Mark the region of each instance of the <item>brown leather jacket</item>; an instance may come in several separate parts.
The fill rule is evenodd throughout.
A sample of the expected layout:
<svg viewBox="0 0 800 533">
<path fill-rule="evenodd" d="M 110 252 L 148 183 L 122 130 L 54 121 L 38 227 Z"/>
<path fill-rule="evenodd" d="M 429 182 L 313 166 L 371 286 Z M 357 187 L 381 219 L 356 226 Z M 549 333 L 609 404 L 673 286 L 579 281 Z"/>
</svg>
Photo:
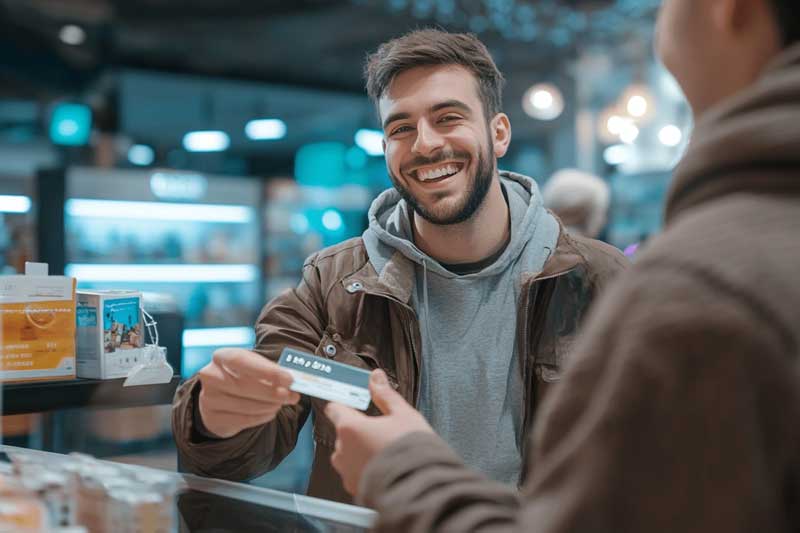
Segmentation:
<svg viewBox="0 0 800 533">
<path fill-rule="evenodd" d="M 264 308 L 256 324 L 257 339 L 255 352 L 276 361 L 284 347 L 290 346 L 344 363 L 368 369 L 380 368 L 386 371 L 393 386 L 413 405 L 418 397 L 421 337 L 416 314 L 410 303 L 414 277 L 413 264 L 398 252 L 390 260 L 379 277 L 369 260 L 361 238 L 355 238 L 321 251 L 306 260 L 300 285 L 276 298 Z M 524 382 L 524 435 L 530 427 L 535 408 L 551 383 L 558 379 L 559 371 L 573 343 L 577 329 L 597 293 L 614 274 L 627 266 L 627 261 L 618 250 L 601 242 L 569 235 L 562 229 L 555 252 L 547 261 L 542 272 L 531 272 L 523 275 L 517 320 L 517 338 Z M 246 430 L 225 440 L 198 439 L 193 427 L 193 412 L 198 390 L 196 376 L 182 385 L 176 393 L 173 409 L 173 430 L 183 467 L 201 475 L 237 480 L 251 479 L 273 468 L 294 448 L 298 433 L 310 413 L 314 413 L 315 454 L 308 491 L 309 495 L 344 502 L 351 502 L 330 462 L 336 431 L 324 414 L 325 401 L 304 396 L 297 406 L 286 406 L 271 424 Z"/>
</svg>

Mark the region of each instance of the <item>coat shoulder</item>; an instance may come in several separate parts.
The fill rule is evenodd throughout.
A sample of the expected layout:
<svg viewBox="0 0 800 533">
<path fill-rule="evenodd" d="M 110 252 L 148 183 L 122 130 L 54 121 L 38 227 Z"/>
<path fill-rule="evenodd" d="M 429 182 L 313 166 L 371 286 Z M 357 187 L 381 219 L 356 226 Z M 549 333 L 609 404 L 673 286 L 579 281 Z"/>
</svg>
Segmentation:
<svg viewBox="0 0 800 533">
<path fill-rule="evenodd" d="M 305 260 L 304 267 L 313 266 L 319 267 L 324 263 L 335 263 L 340 264 L 349 263 L 358 268 L 364 265 L 368 260 L 366 249 L 362 237 L 355 237 L 332 246 L 327 247 L 314 253 Z"/>
<path fill-rule="evenodd" d="M 602 241 L 578 235 L 568 234 L 567 237 L 572 243 L 575 249 L 583 258 L 587 269 L 597 272 L 605 272 L 610 274 L 618 271 L 627 269 L 630 265 L 628 258 L 617 248 Z"/>
</svg>

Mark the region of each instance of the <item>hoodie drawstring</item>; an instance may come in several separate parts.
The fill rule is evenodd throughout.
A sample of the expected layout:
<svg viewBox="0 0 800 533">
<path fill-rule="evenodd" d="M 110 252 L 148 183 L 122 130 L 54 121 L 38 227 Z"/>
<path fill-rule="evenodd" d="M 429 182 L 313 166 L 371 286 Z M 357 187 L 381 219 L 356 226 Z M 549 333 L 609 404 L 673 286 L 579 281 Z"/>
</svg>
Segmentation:
<svg viewBox="0 0 800 533">
<path fill-rule="evenodd" d="M 424 256 L 422 260 L 423 272 L 423 308 L 425 316 L 424 320 L 425 320 L 424 330 L 426 338 L 423 341 L 423 346 L 427 345 L 431 350 L 433 348 L 429 330 L 430 317 L 428 305 L 428 291 L 427 268 L 427 262 Z"/>
</svg>

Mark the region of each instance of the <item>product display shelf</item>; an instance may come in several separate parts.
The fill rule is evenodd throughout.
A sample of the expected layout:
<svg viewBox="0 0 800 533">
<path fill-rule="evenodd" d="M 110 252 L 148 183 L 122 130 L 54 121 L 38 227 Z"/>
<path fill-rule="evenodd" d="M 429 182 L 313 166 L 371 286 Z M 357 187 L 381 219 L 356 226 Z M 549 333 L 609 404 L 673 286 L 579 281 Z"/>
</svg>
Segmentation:
<svg viewBox="0 0 800 533">
<path fill-rule="evenodd" d="M 73 380 L 18 383 L 2 383 L 2 414 L 7 415 L 54 411 L 64 409 L 85 407 L 90 408 L 116 408 L 167 405 L 171 403 L 176 389 L 181 380 L 181 375 L 174 375 L 169 383 L 154 385 L 123 386 L 124 379 L 99 380 L 78 378 Z"/>
<path fill-rule="evenodd" d="M 375 512 L 366 508 L 234 482 L 186 474 L 170 473 L 159 469 L 158 474 L 172 479 L 178 488 L 175 506 L 180 531 L 188 533 L 205 532 L 233 533 L 258 531 L 271 532 L 320 533 L 363 533 L 373 527 L 376 517 Z M 23 454 L 36 457 L 41 461 L 55 465 L 66 459 L 65 455 L 21 448 L 0 444 L 0 461 L 3 454 Z M 151 468 L 100 461 L 105 465 L 123 469 L 131 473 L 155 473 Z"/>
</svg>

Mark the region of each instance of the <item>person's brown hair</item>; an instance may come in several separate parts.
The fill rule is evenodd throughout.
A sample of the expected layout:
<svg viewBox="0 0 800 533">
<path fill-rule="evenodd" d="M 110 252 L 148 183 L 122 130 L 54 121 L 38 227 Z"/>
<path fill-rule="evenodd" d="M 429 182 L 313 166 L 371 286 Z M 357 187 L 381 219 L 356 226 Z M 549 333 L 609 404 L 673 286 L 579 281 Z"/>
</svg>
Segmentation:
<svg viewBox="0 0 800 533">
<path fill-rule="evenodd" d="M 476 79 L 479 93 L 487 121 L 502 111 L 502 91 L 505 80 L 495 64 L 485 45 L 472 34 L 456 34 L 434 29 L 424 29 L 411 32 L 382 44 L 377 51 L 367 57 L 364 70 L 367 93 L 377 107 L 378 100 L 382 97 L 396 76 L 404 71 L 420 66 L 443 65 L 459 65 L 472 72 Z"/>
</svg>

